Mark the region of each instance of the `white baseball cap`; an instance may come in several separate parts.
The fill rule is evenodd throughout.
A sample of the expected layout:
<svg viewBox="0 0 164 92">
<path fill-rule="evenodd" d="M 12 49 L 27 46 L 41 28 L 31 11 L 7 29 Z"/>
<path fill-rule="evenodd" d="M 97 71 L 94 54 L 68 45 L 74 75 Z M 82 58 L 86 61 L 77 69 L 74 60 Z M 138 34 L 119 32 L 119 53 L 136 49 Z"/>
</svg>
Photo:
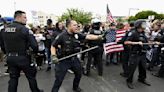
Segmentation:
<svg viewBox="0 0 164 92">
<path fill-rule="evenodd" d="M 95 18 L 91 20 L 91 23 L 96 23 L 101 22 L 101 20 L 97 18 Z"/>
</svg>

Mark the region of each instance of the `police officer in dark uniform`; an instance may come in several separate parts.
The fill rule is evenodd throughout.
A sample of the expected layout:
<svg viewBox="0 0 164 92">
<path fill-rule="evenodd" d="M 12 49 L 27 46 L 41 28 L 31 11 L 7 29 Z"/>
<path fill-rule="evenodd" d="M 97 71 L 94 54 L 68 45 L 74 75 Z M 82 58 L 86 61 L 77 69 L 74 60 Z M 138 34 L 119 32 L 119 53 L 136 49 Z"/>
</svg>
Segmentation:
<svg viewBox="0 0 164 92">
<path fill-rule="evenodd" d="M 146 50 L 150 49 L 151 48 L 147 45 L 143 45 L 143 43 L 147 43 L 148 42 L 146 37 L 144 31 L 146 27 L 146 23 L 145 20 L 137 20 L 134 25 L 135 25 L 135 31 L 130 32 L 128 35 L 128 37 L 126 41 L 125 40 L 125 45 L 131 45 L 130 53 L 129 62 L 129 74 L 127 80 L 127 86 L 131 89 L 133 89 L 134 88 L 132 83 L 133 81 L 133 76 L 135 71 L 138 65 L 139 67 L 139 72 L 138 81 L 146 85 L 150 86 L 150 84 L 145 80 L 146 78 Z"/>
<path fill-rule="evenodd" d="M 82 74 L 82 70 L 79 59 L 78 60 L 77 56 L 72 57 L 61 61 L 58 61 L 58 58 L 61 58 L 70 55 L 74 53 L 76 53 L 80 51 L 80 40 L 88 39 L 92 40 L 101 39 L 102 37 L 101 35 L 97 36 L 93 35 L 86 35 L 79 33 L 77 33 L 78 28 L 77 26 L 77 22 L 74 20 L 67 20 L 66 22 L 67 30 L 61 33 L 60 35 L 56 37 L 55 41 L 53 41 L 51 49 L 52 58 L 52 62 L 55 63 L 55 75 L 56 79 L 52 89 L 52 92 L 58 92 L 59 89 L 61 85 L 63 80 L 64 80 L 64 76 L 66 75 L 68 69 L 70 69 L 74 72 L 75 76 L 73 83 L 73 88 L 74 92 L 80 92 L 82 91 L 80 87 L 79 86 L 80 81 Z M 57 48 L 58 48 L 61 47 L 61 56 L 57 56 L 56 51 L 57 53 Z"/>
<path fill-rule="evenodd" d="M 28 57 L 27 52 L 28 48 L 31 47 L 35 53 L 36 51 L 37 53 L 37 43 L 33 35 L 31 34 L 30 33 L 29 29 L 28 29 L 25 27 L 27 19 L 26 18 L 26 13 L 18 10 L 19 11 L 16 11 L 14 15 L 15 21 L 6 27 L 4 31 L 2 33 L 2 42 L 1 46 L 4 52 L 6 53 L 7 57 L 7 62 L 9 69 L 10 77 L 8 89 L 8 92 L 17 92 L 18 80 L 19 79 L 21 70 L 24 72 L 29 82 L 30 87 L 32 92 L 43 92 L 43 90 L 39 90 L 38 85 L 37 87 L 37 82 L 35 78 L 36 76 L 36 71 L 37 73 L 35 66 L 32 66 L 31 62 Z"/>
<path fill-rule="evenodd" d="M 130 22 L 130 28 L 131 26 L 130 30 L 127 30 L 125 35 L 121 40 L 120 42 L 117 42 L 123 44 L 124 48 L 124 51 L 122 53 L 122 64 L 123 72 L 119 74 L 124 77 L 128 77 L 129 71 L 128 67 L 129 68 L 128 64 L 129 58 L 129 50 L 130 52 L 129 46 L 124 44 L 124 43 L 127 39 L 128 38 L 128 34 L 133 31 L 135 31 L 134 26 L 134 22 Z"/>
<path fill-rule="evenodd" d="M 85 75 L 89 75 L 90 73 L 90 68 L 92 61 L 92 57 L 94 60 L 94 66 L 97 66 L 98 70 L 98 75 L 101 76 L 103 75 L 103 65 L 102 61 L 103 49 L 103 40 L 93 40 L 95 41 L 92 40 L 88 41 L 89 48 L 90 47 L 99 46 L 98 48 L 88 52 L 88 60 L 87 65 L 86 69 L 87 67 L 86 71 L 87 69 L 87 74 Z M 100 30 L 101 22 L 99 19 L 94 19 L 90 22 L 94 23 L 92 24 L 92 28 L 90 32 L 88 33 L 91 34 L 98 35 L 102 35 L 104 34 L 103 31 Z"/>
</svg>

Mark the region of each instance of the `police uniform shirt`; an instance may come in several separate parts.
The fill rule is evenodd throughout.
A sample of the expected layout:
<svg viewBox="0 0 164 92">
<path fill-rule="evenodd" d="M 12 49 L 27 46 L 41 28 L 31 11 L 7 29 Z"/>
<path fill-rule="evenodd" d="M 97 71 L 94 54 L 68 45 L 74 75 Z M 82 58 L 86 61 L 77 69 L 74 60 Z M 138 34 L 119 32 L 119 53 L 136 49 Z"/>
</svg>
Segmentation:
<svg viewBox="0 0 164 92">
<path fill-rule="evenodd" d="M 52 44 L 52 46 L 55 46 L 53 47 L 58 48 L 58 46 L 61 46 L 60 50 L 61 49 L 62 56 L 64 56 L 69 55 L 74 53 L 79 52 L 80 48 L 80 41 L 85 39 L 86 37 L 86 35 L 84 34 L 79 33 L 75 34 L 70 34 L 66 31 L 62 32 L 61 34 L 56 37 Z"/>
<path fill-rule="evenodd" d="M 94 46 L 98 46 L 97 45 L 101 47 L 103 47 L 103 44 L 104 40 L 90 40 L 89 39 L 88 44 L 90 47 Z M 98 35 L 102 35 L 103 33 L 104 32 L 100 30 L 96 30 L 92 29 L 89 34 Z"/>
<path fill-rule="evenodd" d="M 133 31 L 132 31 L 128 33 L 128 37 L 127 37 L 126 41 L 139 42 L 140 41 L 144 43 L 147 43 L 148 42 L 146 37 L 144 33 L 145 32 L 139 32 L 135 30 Z M 148 47 L 143 46 L 143 47 L 139 45 L 132 45 L 132 49 L 130 50 L 135 51 L 141 51 L 143 49 L 148 49 Z"/>
<path fill-rule="evenodd" d="M 6 53 L 7 52 L 20 52 L 22 53 L 23 52 L 24 54 L 30 45 L 34 51 L 37 51 L 38 50 L 37 45 L 37 43 L 33 35 L 34 34 L 31 34 L 28 28 L 26 28 L 24 24 L 14 21 L 12 24 L 8 25 L 2 33 L 2 37 L 3 43 L 2 45 L 4 45 Z"/>
</svg>

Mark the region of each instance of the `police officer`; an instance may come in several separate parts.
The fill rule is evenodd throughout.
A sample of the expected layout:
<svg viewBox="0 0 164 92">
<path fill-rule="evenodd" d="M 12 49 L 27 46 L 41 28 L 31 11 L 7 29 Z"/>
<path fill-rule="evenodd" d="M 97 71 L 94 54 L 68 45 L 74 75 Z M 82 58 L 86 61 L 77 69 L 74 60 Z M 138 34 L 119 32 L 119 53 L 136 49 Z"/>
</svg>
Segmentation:
<svg viewBox="0 0 164 92">
<path fill-rule="evenodd" d="M 124 43 L 128 37 L 128 34 L 133 31 L 135 31 L 134 28 L 134 22 L 130 22 L 130 30 L 127 30 L 125 35 L 121 40 L 119 43 L 123 44 L 124 48 L 124 51 L 122 53 L 122 64 L 123 72 L 119 74 L 124 77 L 128 77 L 129 72 L 129 68 L 128 70 L 129 67 L 128 65 L 129 57 L 129 50 L 130 52 L 129 46 L 124 44 Z"/>
<path fill-rule="evenodd" d="M 90 73 L 90 68 L 92 61 L 92 57 L 94 60 L 94 66 L 97 66 L 98 68 L 98 75 L 101 76 L 103 75 L 103 66 L 102 62 L 103 48 L 103 40 L 93 40 L 95 41 L 92 40 L 88 41 L 89 48 L 90 47 L 99 46 L 98 49 L 94 49 L 94 50 L 88 52 L 88 58 L 87 67 L 86 66 L 87 70 L 86 76 L 87 75 L 91 74 Z M 97 19 L 94 19 L 90 22 L 92 22 L 92 28 L 90 32 L 88 33 L 90 34 L 99 35 L 103 35 L 103 31 L 100 30 L 101 23 L 99 19 L 95 18 Z"/>
<path fill-rule="evenodd" d="M 68 69 L 70 69 L 74 72 L 75 76 L 73 83 L 73 91 L 76 92 L 81 92 L 82 90 L 79 86 L 80 80 L 82 75 L 82 71 L 79 59 L 75 56 L 58 62 L 58 58 L 61 58 L 72 54 L 80 51 L 80 40 L 88 39 L 92 40 L 101 39 L 102 37 L 101 35 L 97 36 L 93 35 L 86 35 L 79 33 L 76 32 L 78 31 L 77 22 L 74 20 L 70 20 L 72 19 L 68 20 L 67 19 L 66 24 L 67 30 L 63 32 L 58 36 L 56 38 L 53 42 L 51 47 L 52 61 L 53 62 L 56 64 L 55 67 L 55 75 L 56 79 L 53 86 L 52 91 L 53 92 L 58 92 L 59 89 L 64 79 L 65 74 L 66 74 Z M 57 56 L 56 52 L 58 47 L 61 47 L 61 56 Z"/>
<path fill-rule="evenodd" d="M 130 32 L 128 35 L 128 37 L 126 41 L 125 40 L 125 45 L 131 45 L 130 53 L 129 62 L 129 74 L 127 80 L 127 86 L 131 89 L 133 89 L 134 88 L 132 83 L 133 81 L 133 76 L 135 71 L 138 65 L 139 67 L 139 72 L 138 81 L 146 85 L 150 86 L 150 82 L 149 84 L 145 79 L 146 79 L 146 50 L 150 49 L 151 48 L 147 45 L 143 45 L 143 43 L 147 43 L 148 42 L 146 37 L 144 31 L 146 27 L 146 23 L 145 20 L 137 20 L 134 25 L 135 25 L 135 31 Z"/>
<path fill-rule="evenodd" d="M 36 51 L 37 53 L 37 43 L 34 37 L 26 27 L 25 27 L 27 19 L 26 18 L 26 13 L 22 11 L 19 10 L 15 12 L 14 17 L 15 21 L 6 27 L 4 31 L 2 33 L 2 42 L 1 47 L 2 47 L 4 52 L 6 53 L 7 57 L 7 62 L 9 69 L 10 77 L 8 89 L 8 92 L 17 92 L 18 80 L 20 76 L 20 72 L 23 71 L 25 74 L 29 82 L 30 87 L 32 92 L 43 92 L 43 90 L 39 90 L 38 85 L 37 87 L 37 82 L 35 78 L 36 76 L 36 68 L 30 64 L 31 62 L 28 57 L 26 52 L 29 47 L 31 47 L 35 53 Z"/>
</svg>

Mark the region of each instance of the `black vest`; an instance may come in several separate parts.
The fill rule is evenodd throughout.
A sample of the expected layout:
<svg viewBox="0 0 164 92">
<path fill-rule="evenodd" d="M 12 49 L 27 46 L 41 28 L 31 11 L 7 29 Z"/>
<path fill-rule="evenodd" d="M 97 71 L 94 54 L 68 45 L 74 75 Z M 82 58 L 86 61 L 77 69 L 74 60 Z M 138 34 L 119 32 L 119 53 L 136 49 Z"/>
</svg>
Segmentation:
<svg viewBox="0 0 164 92">
<path fill-rule="evenodd" d="M 28 30 L 23 30 L 24 25 L 20 23 L 15 22 L 7 26 L 3 32 L 2 31 L 3 42 L 4 40 L 4 45 L 6 53 L 15 52 L 25 53 L 27 48 L 28 43 L 26 42 L 28 42 L 27 35 L 25 35 L 29 32 L 24 32 Z"/>
</svg>

